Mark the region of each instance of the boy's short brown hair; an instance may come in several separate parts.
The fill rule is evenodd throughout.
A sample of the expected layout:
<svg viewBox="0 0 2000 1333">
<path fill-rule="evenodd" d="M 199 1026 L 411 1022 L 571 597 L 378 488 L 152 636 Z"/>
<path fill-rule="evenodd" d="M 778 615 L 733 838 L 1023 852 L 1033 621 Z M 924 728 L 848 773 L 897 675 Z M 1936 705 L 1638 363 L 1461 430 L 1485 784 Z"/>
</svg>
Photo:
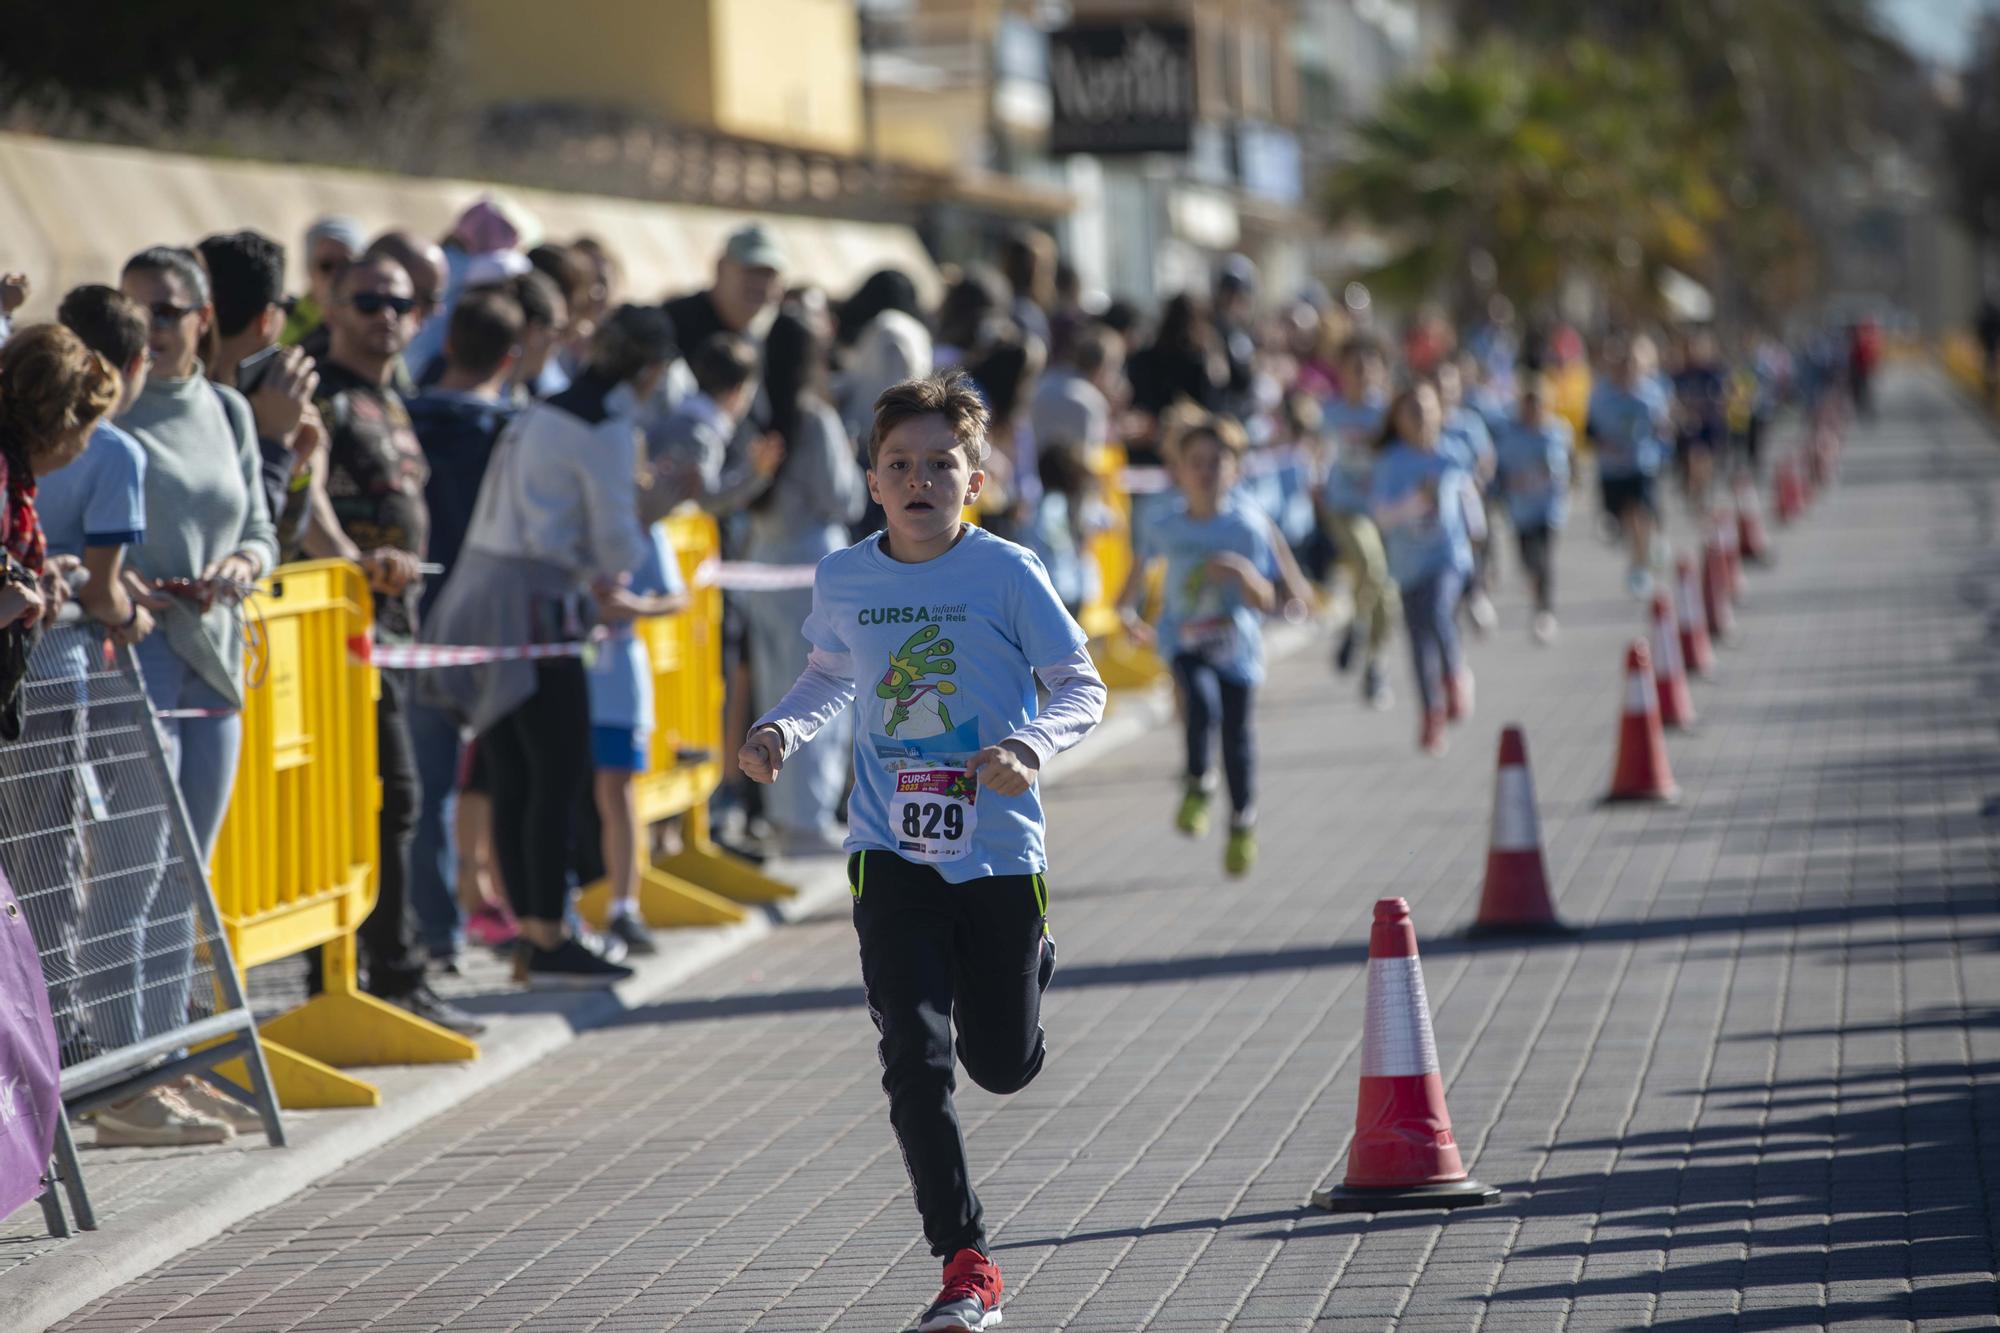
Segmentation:
<svg viewBox="0 0 2000 1333">
<path fill-rule="evenodd" d="M 1205 437 L 1215 440 L 1226 455 L 1240 462 L 1248 449 L 1248 439 L 1242 427 L 1233 418 L 1186 406 L 1170 411 L 1164 423 L 1165 435 L 1162 452 L 1168 462 L 1177 462 L 1181 452 L 1189 442 L 1196 438 Z"/>
<path fill-rule="evenodd" d="M 988 410 L 973 380 L 963 372 L 954 369 L 900 382 L 885 390 L 876 401 L 868 451 L 869 464 L 872 468 L 884 440 L 895 429 L 909 420 L 930 415 L 942 416 L 973 469 L 982 467 L 987 455 Z"/>
</svg>

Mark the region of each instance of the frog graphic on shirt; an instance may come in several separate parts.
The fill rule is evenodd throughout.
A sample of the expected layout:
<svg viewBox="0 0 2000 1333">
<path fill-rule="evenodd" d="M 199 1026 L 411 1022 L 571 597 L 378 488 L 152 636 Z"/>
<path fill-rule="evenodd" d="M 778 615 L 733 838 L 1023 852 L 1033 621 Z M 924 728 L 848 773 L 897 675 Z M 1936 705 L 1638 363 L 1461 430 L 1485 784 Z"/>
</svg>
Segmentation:
<svg viewBox="0 0 2000 1333">
<path fill-rule="evenodd" d="M 954 720 L 952 706 L 960 690 L 951 677 L 956 673 L 955 646 L 938 625 L 932 623 L 916 630 L 892 656 L 874 691 L 883 704 L 880 733 L 875 737 L 876 749 L 883 756 L 912 756 L 976 751 L 979 747 L 977 718 Z"/>
<path fill-rule="evenodd" d="M 1222 580 L 1211 577 L 1207 552 L 1195 552 L 1196 557 L 1180 583 L 1180 602 L 1185 609 L 1180 624 L 1177 651 L 1189 652 L 1220 661 L 1227 661 L 1234 655 L 1236 633 L 1227 586 Z"/>
</svg>

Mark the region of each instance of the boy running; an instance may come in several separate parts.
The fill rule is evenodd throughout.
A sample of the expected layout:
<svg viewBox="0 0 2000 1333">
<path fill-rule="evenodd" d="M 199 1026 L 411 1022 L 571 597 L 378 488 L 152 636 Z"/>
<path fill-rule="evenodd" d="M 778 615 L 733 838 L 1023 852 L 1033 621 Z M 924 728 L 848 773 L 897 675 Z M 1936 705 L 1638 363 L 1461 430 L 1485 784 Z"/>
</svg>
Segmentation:
<svg viewBox="0 0 2000 1333">
<path fill-rule="evenodd" d="M 1322 424 L 1334 441 L 1336 450 L 1320 496 L 1321 519 L 1353 581 L 1354 612 L 1336 653 L 1335 666 L 1347 673 L 1365 641 L 1363 695 L 1370 708 L 1385 709 L 1393 704 L 1381 659 L 1399 610 L 1398 591 L 1388 569 L 1381 536 L 1368 510 L 1377 439 L 1381 432 L 1389 400 L 1389 366 L 1381 346 L 1364 335 L 1349 339 L 1340 354 L 1342 396 L 1323 405 Z"/>
<path fill-rule="evenodd" d="M 985 1232 L 952 1099 L 954 1049 L 972 1080 L 998 1095 L 1020 1090 L 1039 1074 L 1046 1053 L 1038 1008 L 1055 966 L 1055 947 L 1047 928 L 1043 815 L 1035 784 L 1045 760 L 1081 739 L 1100 720 L 1106 696 L 1077 627 L 1033 554 L 960 519 L 985 482 L 987 411 L 968 377 L 950 372 L 893 386 L 878 398 L 870 441 L 869 492 L 885 513 L 886 530 L 820 561 L 804 633 L 811 647 L 807 669 L 779 705 L 755 725 L 738 758 L 751 780 L 770 783 L 788 756 L 857 698 L 857 681 L 871 685 L 860 705 L 846 847 L 866 999 L 877 1028 L 890 1111 L 932 1254 L 945 1261 L 943 1289 L 919 1321 L 920 1330 L 987 1329 L 1000 1322 L 1001 1274 L 985 1252 Z M 1038 713 L 1035 678 L 1050 692 Z"/>
<path fill-rule="evenodd" d="M 1567 516 L 1572 439 L 1570 424 L 1549 409 L 1553 386 L 1539 374 L 1527 381 L 1520 396 L 1518 416 L 1503 426 L 1498 437 L 1498 474 L 1531 588 L 1535 611 L 1530 630 L 1535 643 L 1547 645 L 1557 633 L 1553 589 L 1554 547 Z"/>
<path fill-rule="evenodd" d="M 1252 714 L 1255 690 L 1264 673 L 1260 618 L 1277 610 L 1280 572 L 1269 521 L 1247 503 L 1231 500 L 1247 441 L 1232 420 L 1203 416 L 1187 424 L 1170 444 L 1169 462 L 1182 503 L 1149 525 L 1119 606 L 1129 629 L 1139 641 L 1157 640 L 1183 693 L 1186 749 L 1185 791 L 1174 821 L 1179 831 L 1195 838 L 1205 835 L 1209 826 L 1211 736 L 1218 728 L 1232 812 L 1223 865 L 1231 876 L 1247 874 L 1256 859 Z M 1163 559 L 1166 567 L 1163 605 L 1157 634 L 1138 620 L 1135 609 L 1150 565 Z"/>
</svg>

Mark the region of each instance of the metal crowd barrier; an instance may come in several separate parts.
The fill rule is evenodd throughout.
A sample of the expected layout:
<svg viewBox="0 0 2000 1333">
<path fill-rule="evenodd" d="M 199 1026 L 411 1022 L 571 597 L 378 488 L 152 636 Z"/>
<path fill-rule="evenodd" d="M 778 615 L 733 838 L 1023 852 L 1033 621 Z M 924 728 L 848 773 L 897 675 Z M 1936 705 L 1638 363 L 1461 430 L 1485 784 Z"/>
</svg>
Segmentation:
<svg viewBox="0 0 2000 1333">
<path fill-rule="evenodd" d="M 281 566 L 254 602 L 263 626 L 262 678 L 245 691 L 243 742 L 236 785 L 214 855 L 215 898 L 240 970 L 321 948 L 323 991 L 262 1026 L 263 1049 L 281 1102 L 288 1107 L 373 1106 L 381 1100 L 375 1086 L 336 1067 L 462 1061 L 478 1057 L 476 1043 L 361 992 L 357 983 L 355 933 L 375 903 L 380 792 L 376 753 L 377 670 L 348 646 L 371 629 L 372 605 L 364 576 L 356 566 L 339 560 Z"/>
<path fill-rule="evenodd" d="M 656 714 L 648 772 L 635 779 L 640 844 L 638 893 L 641 916 L 658 927 L 730 924 L 746 918 L 746 905 L 790 899 L 797 891 L 718 847 L 711 838 L 707 804 L 721 782 L 724 763 L 734 757 L 723 755 L 722 591 L 705 575 L 719 560 L 721 539 L 713 517 L 686 509 L 663 520 L 692 602 L 684 613 L 639 621 L 639 631 L 649 651 Z M 680 817 L 682 850 L 671 856 L 650 857 L 646 842 L 648 825 Z M 609 889 L 601 880 L 585 889 L 578 907 L 588 919 L 602 921 Z"/>
<path fill-rule="evenodd" d="M 60 1046 L 64 1106 L 72 1117 L 133 1096 L 150 1087 L 195 1075 L 259 1110 L 269 1142 L 283 1145 L 283 1129 L 241 980 L 133 654 L 106 641 L 101 628 L 79 622 L 73 609 L 43 636 L 31 656 L 24 692 L 24 730 L 18 741 L 0 744 L 0 859 L 36 940 Z M 56 1175 L 64 1179 L 80 1226 L 94 1226 L 66 1119 L 58 1130 Z M 44 1193 L 44 1208 L 55 1234 L 68 1234 L 53 1190 Z"/>
</svg>

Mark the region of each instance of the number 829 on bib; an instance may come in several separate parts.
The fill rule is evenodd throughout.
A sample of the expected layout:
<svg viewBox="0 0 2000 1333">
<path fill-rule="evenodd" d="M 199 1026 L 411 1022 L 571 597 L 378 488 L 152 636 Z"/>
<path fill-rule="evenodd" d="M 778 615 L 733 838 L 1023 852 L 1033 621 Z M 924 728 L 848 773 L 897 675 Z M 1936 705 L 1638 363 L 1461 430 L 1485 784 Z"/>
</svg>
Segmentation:
<svg viewBox="0 0 2000 1333">
<path fill-rule="evenodd" d="M 959 767 L 907 768 L 895 772 L 895 791 L 891 801 L 890 815 L 899 853 L 915 860 L 932 863 L 960 859 L 969 853 L 971 836 L 976 826 L 976 779 Z"/>
</svg>

